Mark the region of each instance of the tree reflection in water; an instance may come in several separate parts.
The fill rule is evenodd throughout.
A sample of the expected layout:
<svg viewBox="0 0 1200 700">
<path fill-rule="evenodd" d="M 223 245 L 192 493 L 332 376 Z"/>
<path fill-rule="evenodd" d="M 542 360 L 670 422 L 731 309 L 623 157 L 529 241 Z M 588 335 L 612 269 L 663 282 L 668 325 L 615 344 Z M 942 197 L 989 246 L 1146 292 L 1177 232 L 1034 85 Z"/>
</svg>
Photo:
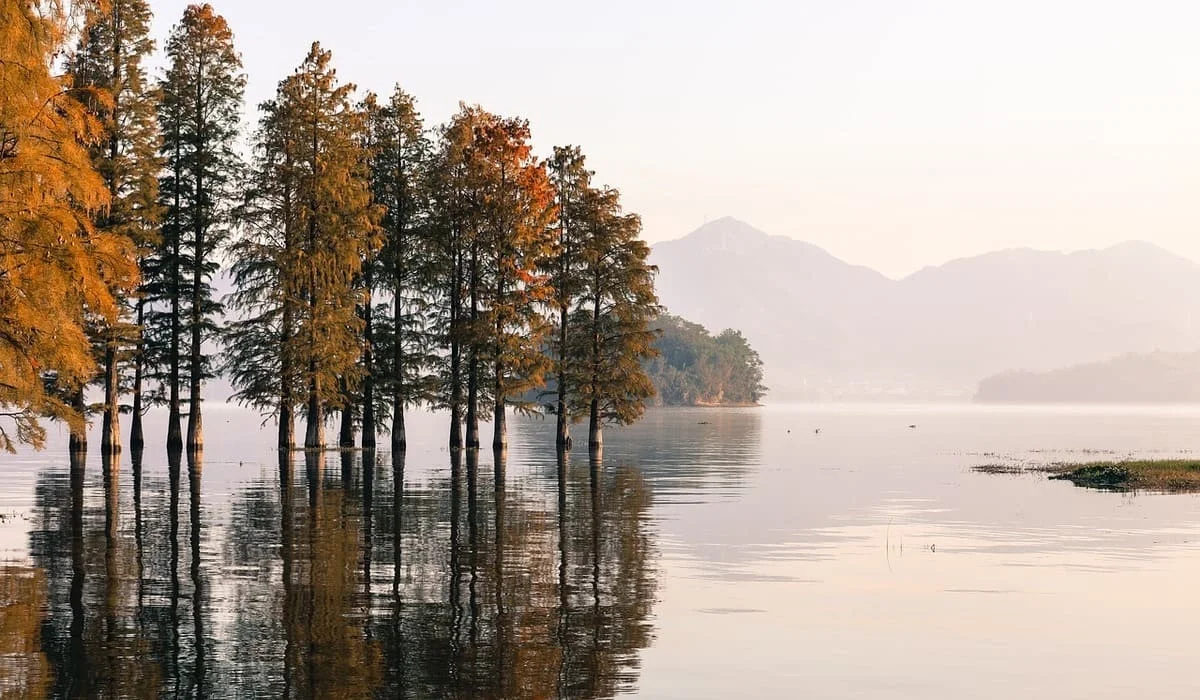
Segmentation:
<svg viewBox="0 0 1200 700">
<path fill-rule="evenodd" d="M 510 477 L 506 453 L 486 453 L 492 464 L 481 464 L 479 452 L 453 453 L 448 470 L 406 483 L 405 455 L 365 453 L 282 455 L 276 467 L 228 496 L 204 498 L 201 455 L 188 456 L 185 485 L 181 455 L 169 455 L 165 478 L 133 459 L 132 493 L 124 493 L 116 462 L 103 463 L 100 484 L 86 478 L 83 458 L 73 459 L 67 474 L 49 469 L 38 478 L 36 531 L 32 537 L 33 568 L 0 570 L 0 645 L 6 664 L 19 664 L 19 687 L 6 679 L 0 691 L 20 697 L 212 697 L 248 694 L 299 698 L 380 697 L 606 697 L 636 688 L 639 652 L 651 642 L 650 615 L 655 596 L 653 536 L 646 521 L 651 494 L 638 468 L 562 458 L 543 471 L 536 463 Z M 327 469 L 326 459 L 337 459 L 339 468 Z"/>
</svg>

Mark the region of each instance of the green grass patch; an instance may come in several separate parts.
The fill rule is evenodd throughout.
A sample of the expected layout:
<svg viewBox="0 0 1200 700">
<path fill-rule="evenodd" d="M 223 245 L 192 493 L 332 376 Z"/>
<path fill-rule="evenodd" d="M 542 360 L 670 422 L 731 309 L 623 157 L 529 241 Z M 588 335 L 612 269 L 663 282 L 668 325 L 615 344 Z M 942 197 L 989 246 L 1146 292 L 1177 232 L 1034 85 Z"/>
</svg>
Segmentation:
<svg viewBox="0 0 1200 700">
<path fill-rule="evenodd" d="M 1104 490 L 1127 491 L 1144 490 L 1179 493 L 1184 492 L 1200 492 L 1200 460 L 1131 460 L 1115 462 L 1095 462 L 1072 465 L 1057 465 L 1049 478 L 1069 481 L 1078 486 Z"/>
</svg>

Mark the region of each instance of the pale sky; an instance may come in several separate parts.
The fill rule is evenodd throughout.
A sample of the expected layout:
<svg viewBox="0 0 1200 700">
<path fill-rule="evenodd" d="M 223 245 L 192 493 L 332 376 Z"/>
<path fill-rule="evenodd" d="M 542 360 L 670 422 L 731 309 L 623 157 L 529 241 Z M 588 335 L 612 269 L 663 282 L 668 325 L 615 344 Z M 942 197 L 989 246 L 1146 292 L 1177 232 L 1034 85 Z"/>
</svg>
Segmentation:
<svg viewBox="0 0 1200 700">
<path fill-rule="evenodd" d="M 794 2 L 613 0 L 588 3 L 542 0 L 404 2 L 396 0 L 213 0 L 234 30 L 249 76 L 247 118 L 256 119 L 254 107 L 299 63 L 313 39 L 332 50 L 340 78 L 384 94 L 397 82 L 417 97 L 429 124 L 444 121 L 464 99 L 496 112 L 529 118 L 539 153 L 566 142 L 582 146 L 601 182 L 621 188 L 627 208 L 642 214 L 648 241 L 678 238 L 710 219 L 733 215 L 766 231 L 810 241 L 846 260 L 896 276 L 957 257 L 1010 247 L 1080 250 L 1140 238 L 1200 261 L 1200 3 L 1090 0 L 801 0 Z M 187 3 L 176 0 L 151 0 L 160 43 Z"/>
</svg>

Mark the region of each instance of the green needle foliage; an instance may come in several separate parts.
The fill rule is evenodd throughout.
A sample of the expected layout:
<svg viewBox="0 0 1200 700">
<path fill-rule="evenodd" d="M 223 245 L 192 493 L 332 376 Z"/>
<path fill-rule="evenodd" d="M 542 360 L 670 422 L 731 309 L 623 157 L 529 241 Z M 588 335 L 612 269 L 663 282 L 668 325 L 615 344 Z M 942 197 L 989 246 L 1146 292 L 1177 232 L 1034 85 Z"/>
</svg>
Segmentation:
<svg viewBox="0 0 1200 700">
<path fill-rule="evenodd" d="M 151 13 L 146 0 L 114 0 L 90 11 L 78 48 L 70 62 L 74 84 L 103 129 L 103 137 L 91 149 L 92 159 L 108 190 L 110 206 L 96 218 L 96 226 L 132 241 L 141 260 L 156 242 L 159 213 L 157 206 L 158 135 L 155 120 L 157 93 L 146 78 L 142 63 L 155 47 L 149 36 Z M 141 294 L 134 294 L 133 309 L 128 307 L 120 320 L 95 323 L 95 343 L 102 368 L 104 394 L 101 449 L 108 452 L 120 452 L 119 417 L 121 386 L 121 362 L 132 354 L 138 357 L 135 373 L 135 392 L 139 393 L 142 365 L 140 358 L 141 337 L 140 322 L 145 312 Z M 140 419 L 134 432 L 133 442 L 141 447 Z"/>
<path fill-rule="evenodd" d="M 436 254 L 431 238 L 430 174 L 432 146 L 414 98 L 397 86 L 387 103 L 381 105 L 370 95 L 364 107 L 368 121 L 371 186 L 375 203 L 385 208 L 381 224 L 385 242 L 379 255 L 363 270 L 367 288 L 373 299 L 376 290 L 390 296 L 390 306 L 375 314 L 370 303 L 366 307 L 366 372 L 363 395 L 363 445 L 374 438 L 372 427 L 375 416 L 391 416 L 391 449 L 402 450 L 406 447 L 405 408 L 433 402 L 436 391 L 436 378 L 432 371 L 438 361 L 435 350 L 431 281 L 436 271 L 431 263 Z"/>
<path fill-rule="evenodd" d="M 162 207 L 165 211 L 161 241 L 148 271 L 148 289 L 154 305 L 148 317 L 153 330 L 148 354 L 156 360 L 156 377 L 165 385 L 169 410 L 167 448 L 180 449 L 181 386 L 186 378 L 189 400 L 187 444 L 190 451 L 202 448 L 201 384 L 212 375 L 211 360 L 203 351 L 204 342 L 216 339 L 220 332 L 216 320 L 224 309 L 213 293 L 210 280 L 218 270 L 218 256 L 228 241 L 236 186 L 240 177 L 241 163 L 236 148 L 246 78 L 227 21 L 208 4 L 189 6 L 167 41 L 167 55 L 171 62 L 161 86 L 162 99 L 158 112 L 165 168 L 160 187 Z"/>
<path fill-rule="evenodd" d="M 569 409 L 576 420 L 587 414 L 589 422 L 589 448 L 599 448 L 602 443 L 602 426 L 607 423 L 628 424 L 637 420 L 644 412 L 646 400 L 654 395 L 655 389 L 642 364 L 657 353 L 654 347 L 656 335 L 648 326 L 659 310 L 653 284 L 657 269 L 648 263 L 649 246 L 640 239 L 641 217 L 622 211 L 619 191 L 610 188 L 586 190 L 583 207 L 586 236 L 581 252 L 582 261 L 580 299 L 575 314 L 576 320 L 568 331 L 568 355 L 572 357 L 573 385 L 578 389 L 572 394 Z"/>
</svg>

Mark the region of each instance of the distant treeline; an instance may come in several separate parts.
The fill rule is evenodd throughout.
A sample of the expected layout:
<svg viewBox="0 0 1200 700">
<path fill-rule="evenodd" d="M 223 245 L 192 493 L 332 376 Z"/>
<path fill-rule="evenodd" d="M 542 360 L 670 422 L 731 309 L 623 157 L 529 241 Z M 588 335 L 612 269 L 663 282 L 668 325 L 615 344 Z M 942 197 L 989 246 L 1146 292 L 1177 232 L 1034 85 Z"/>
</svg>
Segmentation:
<svg viewBox="0 0 1200 700">
<path fill-rule="evenodd" d="M 763 384 L 763 363 L 740 332 L 728 328 L 714 337 L 702 326 L 673 315 L 662 314 L 651 325 L 660 334 L 654 344 L 659 354 L 646 362 L 646 369 L 657 391 L 655 400 L 659 405 L 680 406 L 756 405 L 768 390 Z"/>
<path fill-rule="evenodd" d="M 1200 402 L 1200 353 L 1155 352 L 1142 354 L 1129 353 L 1107 361 L 1079 365 L 1045 372 L 1011 371 L 995 375 L 982 381 L 975 398 L 978 402 L 1001 403 L 1071 403 L 1187 403 Z"/>
<path fill-rule="evenodd" d="M 653 356 L 651 321 L 659 311 L 639 217 L 623 210 L 618 190 L 594 184 L 579 147 L 556 147 L 546 160 L 531 152 L 529 122 L 465 105 L 444 126 L 426 127 L 412 97 L 398 87 L 384 99 L 338 80 L 330 54 L 317 44 L 260 108 L 248 158 L 238 149 L 245 78 L 230 26 L 210 5 L 189 5 L 165 44 L 166 73 L 152 80 L 143 62 L 154 51 L 147 0 L 81 0 L 71 3 L 0 0 L 0 395 L 0 449 L 45 442 L 44 417 L 69 423 L 72 451 L 86 448 L 86 415 L 102 413 L 102 450 L 120 450 L 119 415 L 131 412 L 130 444 L 143 446 L 142 415 L 153 404 L 169 407 L 167 446 L 182 450 L 185 404 L 189 450 L 202 447 L 201 397 L 204 380 L 221 373 L 232 381 L 236 399 L 279 420 L 278 448 L 293 448 L 295 417 L 306 417 L 305 448 L 323 448 L 325 416 L 340 413 L 340 445 L 370 447 L 389 420 L 393 450 L 405 447 L 404 411 L 413 405 L 448 409 L 451 415 L 450 448 L 478 447 L 480 421 L 494 420 L 493 446 L 505 445 L 505 412 L 539 407 L 517 399 L 553 379 L 559 447 L 569 447 L 568 424 L 588 419 L 590 444 L 600 445 L 602 424 L 636 421 L 654 390 L 643 364 Z M 215 294 L 210 282 L 226 263 L 236 289 L 225 299 Z M 102 404 L 85 405 L 85 388 L 103 386 Z M 714 392 L 705 373 L 704 396 L 733 397 L 729 389 Z"/>
</svg>

